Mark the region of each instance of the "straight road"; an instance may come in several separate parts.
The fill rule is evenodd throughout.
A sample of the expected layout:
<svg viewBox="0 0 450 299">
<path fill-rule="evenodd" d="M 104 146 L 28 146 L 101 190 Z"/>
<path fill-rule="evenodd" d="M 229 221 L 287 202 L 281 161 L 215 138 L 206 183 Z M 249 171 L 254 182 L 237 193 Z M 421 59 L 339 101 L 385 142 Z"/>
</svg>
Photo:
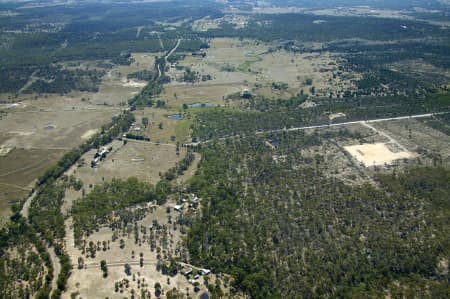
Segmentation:
<svg viewBox="0 0 450 299">
<path fill-rule="evenodd" d="M 448 114 L 449 112 L 442 112 L 438 113 L 433 113 L 421 114 L 406 116 L 395 117 L 387 118 L 382 118 L 369 120 L 365 120 L 346 122 L 331 124 L 318 125 L 288 128 L 255 132 L 255 135 L 267 134 L 268 133 L 288 132 L 305 130 L 310 129 L 317 129 L 334 127 L 338 127 L 356 124 L 366 125 L 372 123 L 384 122 L 388 121 L 410 119 L 425 118 L 434 116 L 439 115 Z M 202 141 L 193 143 L 183 144 L 186 146 L 195 146 L 211 142 L 211 140 Z M 219 138 L 220 141 L 225 139 L 238 137 L 240 135 L 235 135 Z"/>
</svg>

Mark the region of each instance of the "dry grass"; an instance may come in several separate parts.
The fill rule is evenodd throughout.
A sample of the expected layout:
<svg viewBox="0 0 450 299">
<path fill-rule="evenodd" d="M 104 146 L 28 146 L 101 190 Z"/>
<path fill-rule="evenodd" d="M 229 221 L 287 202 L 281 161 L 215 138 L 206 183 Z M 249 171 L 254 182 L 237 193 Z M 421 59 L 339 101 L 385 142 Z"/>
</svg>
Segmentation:
<svg viewBox="0 0 450 299">
<path fill-rule="evenodd" d="M 182 76 L 183 71 L 178 71 L 173 68 L 168 73 L 172 78 L 172 83 L 166 86 L 163 98 L 169 101 L 169 105 L 174 108 L 178 108 L 183 104 L 190 104 L 198 102 L 209 102 L 217 104 L 224 104 L 223 100 L 227 95 L 239 92 L 245 89 L 251 89 L 254 93 L 271 98 L 288 98 L 294 96 L 302 90 L 306 93 L 310 92 L 310 86 L 305 84 L 307 79 L 311 79 L 317 95 L 327 95 L 331 93 L 335 95 L 339 92 L 354 87 L 351 81 L 354 75 L 345 73 L 341 77 L 333 78 L 333 73 L 337 72 L 339 63 L 338 58 L 329 53 L 305 54 L 297 54 L 281 50 L 270 53 L 269 49 L 277 45 L 265 44 L 250 40 L 240 41 L 236 39 L 222 38 L 213 40 L 205 58 L 192 57 L 188 52 L 184 60 L 180 62 L 181 66 L 188 67 L 202 75 L 211 75 L 213 80 L 193 84 L 176 81 Z M 272 89 L 272 82 L 282 82 L 288 84 L 288 89 L 284 91 Z"/>
<path fill-rule="evenodd" d="M 21 149 L 13 149 L 8 155 L 0 157 L 0 215 L 9 215 L 9 207 L 10 203 L 22 199 L 28 194 L 31 189 L 35 179 L 39 176 L 44 173 L 46 169 L 52 165 L 66 152 L 62 150 L 43 150 L 33 149 L 29 150 Z"/>
<path fill-rule="evenodd" d="M 109 154 L 105 160 L 101 162 L 97 168 L 91 168 L 90 163 L 94 156 L 96 150 L 91 150 L 82 157 L 86 163 L 75 170 L 74 175 L 83 181 L 85 188 L 89 190 L 89 185 L 93 185 L 100 184 L 105 181 L 111 181 L 113 178 L 126 179 L 131 176 L 137 177 L 138 179 L 155 184 L 160 180 L 159 173 L 163 173 L 174 166 L 179 161 L 185 156 L 185 149 L 180 149 L 180 157 L 175 154 L 175 146 L 156 145 L 143 142 L 128 140 L 126 146 L 120 141 L 114 141 L 106 147 L 112 147 L 113 151 Z"/>
</svg>

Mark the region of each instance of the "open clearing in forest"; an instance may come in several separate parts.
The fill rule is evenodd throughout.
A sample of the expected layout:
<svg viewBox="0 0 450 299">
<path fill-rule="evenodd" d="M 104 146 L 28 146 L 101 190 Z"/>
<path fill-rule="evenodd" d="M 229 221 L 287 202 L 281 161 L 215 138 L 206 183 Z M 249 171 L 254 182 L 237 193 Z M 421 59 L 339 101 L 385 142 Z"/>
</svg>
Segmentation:
<svg viewBox="0 0 450 299">
<path fill-rule="evenodd" d="M 349 146 L 346 146 L 345 149 L 362 164 L 367 167 L 372 166 L 381 166 L 386 164 L 390 164 L 397 160 L 404 159 L 409 159 L 414 157 L 414 155 L 408 152 L 402 151 L 394 152 L 389 144 L 383 143 L 376 143 L 374 144 L 365 144 Z"/>
</svg>

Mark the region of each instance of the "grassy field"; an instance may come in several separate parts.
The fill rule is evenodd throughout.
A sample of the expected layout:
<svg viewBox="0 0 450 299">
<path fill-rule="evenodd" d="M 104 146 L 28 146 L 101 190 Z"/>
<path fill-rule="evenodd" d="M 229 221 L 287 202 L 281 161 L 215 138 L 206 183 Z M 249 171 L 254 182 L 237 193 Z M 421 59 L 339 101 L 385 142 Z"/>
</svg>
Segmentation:
<svg viewBox="0 0 450 299">
<path fill-rule="evenodd" d="M 32 149 L 28 150 L 24 149 L 14 149 L 5 156 L 0 156 L 0 203 L 1 207 L 0 212 L 0 216 L 5 216 L 9 215 L 9 204 L 12 202 L 23 199 L 29 192 L 33 186 L 34 180 L 45 171 L 48 167 L 52 165 L 64 154 L 65 150 L 48 150 Z"/>
<path fill-rule="evenodd" d="M 288 98 L 298 94 L 302 89 L 305 94 L 311 93 L 310 87 L 314 86 L 314 96 L 323 96 L 336 95 L 346 90 L 355 88 L 352 81 L 360 77 L 357 73 L 350 74 L 339 70 L 340 60 L 338 56 L 327 52 L 321 53 L 298 54 L 281 50 L 273 50 L 278 45 L 266 44 L 250 40 L 240 40 L 228 38 L 218 38 L 211 41 L 210 48 L 206 50 L 206 58 L 192 57 L 188 52 L 178 66 L 187 67 L 196 72 L 201 76 L 210 75 L 212 80 L 194 83 L 176 82 L 183 73 L 173 67 L 168 72 L 173 82 L 166 86 L 163 97 L 171 107 L 176 108 L 184 104 L 190 104 L 200 102 L 208 102 L 223 105 L 225 99 L 228 95 L 248 89 L 257 94 L 272 98 Z M 287 83 L 287 89 L 283 90 L 274 89 L 272 83 Z M 309 45 L 314 48 L 321 45 Z"/>
</svg>

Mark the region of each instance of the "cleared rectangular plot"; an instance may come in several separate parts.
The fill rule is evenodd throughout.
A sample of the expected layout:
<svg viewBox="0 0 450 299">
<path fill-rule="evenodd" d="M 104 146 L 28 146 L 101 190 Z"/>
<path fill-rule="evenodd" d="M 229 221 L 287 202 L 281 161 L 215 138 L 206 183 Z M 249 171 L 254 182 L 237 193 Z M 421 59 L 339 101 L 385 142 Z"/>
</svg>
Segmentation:
<svg viewBox="0 0 450 299">
<path fill-rule="evenodd" d="M 410 159 L 414 157 L 412 153 L 404 151 L 400 151 L 394 152 L 389 148 L 387 143 L 376 143 L 372 144 L 365 144 L 349 146 L 344 147 L 347 152 L 348 152 L 361 163 L 366 167 L 373 166 L 379 166 L 387 164 L 392 164 L 394 161 L 402 159 Z"/>
</svg>

